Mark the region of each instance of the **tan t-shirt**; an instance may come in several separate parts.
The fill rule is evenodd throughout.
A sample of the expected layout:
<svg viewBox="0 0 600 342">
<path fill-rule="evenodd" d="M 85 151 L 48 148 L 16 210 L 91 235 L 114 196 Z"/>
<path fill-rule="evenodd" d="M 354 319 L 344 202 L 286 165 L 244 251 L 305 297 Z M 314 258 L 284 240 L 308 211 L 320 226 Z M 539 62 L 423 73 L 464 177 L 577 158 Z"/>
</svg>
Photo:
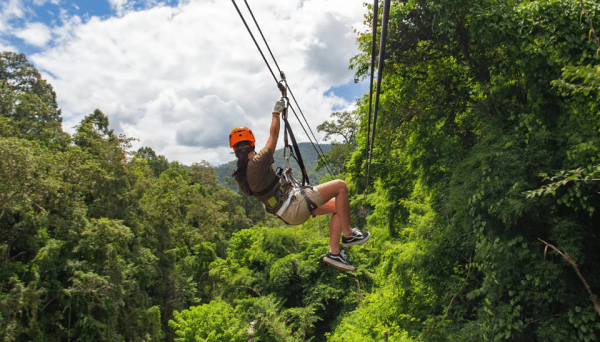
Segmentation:
<svg viewBox="0 0 600 342">
<path fill-rule="evenodd" d="M 262 150 L 255 155 L 248 163 L 247 170 L 247 180 L 253 192 L 260 192 L 269 187 L 277 176 L 273 166 L 274 160 L 273 153 L 267 145 Z M 268 205 L 268 200 L 273 196 L 281 184 L 278 184 L 267 194 L 256 199 Z M 281 206 L 280 202 L 277 206 Z"/>
</svg>

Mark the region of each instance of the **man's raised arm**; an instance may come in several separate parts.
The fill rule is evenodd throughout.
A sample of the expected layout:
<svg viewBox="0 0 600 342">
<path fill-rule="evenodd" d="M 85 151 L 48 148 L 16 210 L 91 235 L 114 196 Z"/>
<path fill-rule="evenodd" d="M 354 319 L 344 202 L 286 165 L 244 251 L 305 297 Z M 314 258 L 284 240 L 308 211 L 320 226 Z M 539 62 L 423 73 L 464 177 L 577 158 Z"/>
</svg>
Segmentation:
<svg viewBox="0 0 600 342">
<path fill-rule="evenodd" d="M 271 124 L 270 129 L 270 135 L 267 141 L 266 146 L 268 146 L 273 154 L 274 154 L 276 147 L 278 139 L 280 128 L 280 114 L 285 108 L 285 104 L 283 100 L 278 100 L 275 105 L 272 114 L 273 115 Z"/>
</svg>

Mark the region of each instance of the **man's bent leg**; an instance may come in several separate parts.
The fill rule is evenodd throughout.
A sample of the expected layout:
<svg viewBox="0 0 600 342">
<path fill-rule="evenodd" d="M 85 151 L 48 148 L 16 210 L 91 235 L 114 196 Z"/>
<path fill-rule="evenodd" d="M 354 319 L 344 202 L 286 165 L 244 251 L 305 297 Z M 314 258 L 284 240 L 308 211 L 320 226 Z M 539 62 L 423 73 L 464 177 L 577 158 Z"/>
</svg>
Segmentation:
<svg viewBox="0 0 600 342">
<path fill-rule="evenodd" d="M 338 216 L 340 215 L 333 213 L 330 219 L 329 227 L 330 243 L 330 253 L 335 254 L 339 254 L 340 248 L 339 248 L 342 231 L 340 222 Z"/>
<path fill-rule="evenodd" d="M 323 184 L 317 185 L 316 188 L 320 193 L 324 203 L 327 203 L 313 212 L 317 215 L 320 215 L 328 213 L 335 213 L 345 237 L 350 237 L 352 234 L 350 219 L 350 210 L 348 189 L 345 182 L 340 180 L 335 180 Z M 335 199 L 335 212 L 330 211 L 332 208 L 327 207 L 332 199 Z M 326 207 L 320 211 L 321 207 Z M 331 221 L 330 223 L 330 230 L 331 228 Z M 330 233 L 330 239 L 332 234 Z"/>
<path fill-rule="evenodd" d="M 341 237 L 342 231 L 340 221 L 336 211 L 335 199 L 331 199 L 326 203 L 312 212 L 316 215 L 321 215 L 332 214 L 329 224 L 330 246 L 329 252 L 335 254 L 339 254 L 339 242 Z"/>
</svg>

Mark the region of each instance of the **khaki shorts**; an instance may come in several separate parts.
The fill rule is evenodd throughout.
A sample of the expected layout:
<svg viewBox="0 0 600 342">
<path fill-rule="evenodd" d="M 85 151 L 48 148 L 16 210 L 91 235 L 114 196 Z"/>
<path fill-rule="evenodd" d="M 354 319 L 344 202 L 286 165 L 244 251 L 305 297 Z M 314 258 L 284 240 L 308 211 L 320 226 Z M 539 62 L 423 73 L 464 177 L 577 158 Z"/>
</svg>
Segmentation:
<svg viewBox="0 0 600 342">
<path fill-rule="evenodd" d="M 299 225 L 307 221 L 311 215 L 305 200 L 300 191 L 297 191 L 292 198 L 289 205 L 280 217 L 290 225 Z M 316 188 L 305 188 L 304 191 L 308 198 L 312 201 L 319 207 L 323 205 L 323 200 L 319 192 Z"/>
</svg>

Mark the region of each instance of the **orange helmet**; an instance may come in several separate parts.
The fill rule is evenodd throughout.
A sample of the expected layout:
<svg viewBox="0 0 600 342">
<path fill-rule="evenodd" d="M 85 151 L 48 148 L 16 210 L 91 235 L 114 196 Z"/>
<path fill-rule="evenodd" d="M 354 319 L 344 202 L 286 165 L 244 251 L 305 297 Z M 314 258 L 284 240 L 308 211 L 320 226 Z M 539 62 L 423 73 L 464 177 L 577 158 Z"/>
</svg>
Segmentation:
<svg viewBox="0 0 600 342">
<path fill-rule="evenodd" d="M 239 142 L 246 141 L 250 142 L 250 145 L 254 147 L 255 145 L 255 138 L 252 132 L 248 127 L 242 126 L 238 126 L 233 129 L 230 133 L 229 138 L 230 147 L 234 148 L 234 151 L 238 149 L 234 146 Z"/>
</svg>

